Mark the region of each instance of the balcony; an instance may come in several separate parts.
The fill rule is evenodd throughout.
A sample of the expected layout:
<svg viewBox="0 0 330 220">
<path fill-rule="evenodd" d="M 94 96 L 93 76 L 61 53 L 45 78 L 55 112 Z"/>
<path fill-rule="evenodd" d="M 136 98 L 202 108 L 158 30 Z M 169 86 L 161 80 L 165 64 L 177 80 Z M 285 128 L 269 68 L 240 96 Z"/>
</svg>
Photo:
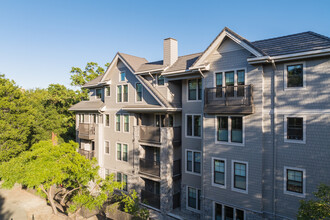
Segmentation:
<svg viewBox="0 0 330 220">
<path fill-rule="evenodd" d="M 79 123 L 79 125 L 78 132 L 79 130 L 78 136 L 80 139 L 91 140 L 93 140 L 95 137 L 95 124 L 81 123 Z"/>
<path fill-rule="evenodd" d="M 78 149 L 78 151 L 81 155 L 86 157 L 88 159 L 92 159 L 94 156 L 95 158 L 94 151 L 89 151 L 81 149 Z"/>
<path fill-rule="evenodd" d="M 160 162 L 158 161 L 149 160 L 141 158 L 140 159 L 140 173 L 141 173 L 158 177 L 160 177 Z"/>
<path fill-rule="evenodd" d="M 181 143 L 181 128 L 180 126 L 176 127 L 162 127 L 148 126 L 142 125 L 140 126 L 139 127 L 139 140 L 140 142 L 156 144 L 160 144 L 165 142 L 165 140 L 168 136 L 165 135 L 169 135 L 173 143 L 173 145 L 176 144 Z"/>
<path fill-rule="evenodd" d="M 145 190 L 141 190 L 141 202 L 147 205 L 151 206 L 155 208 L 160 209 L 160 196 L 159 194 L 155 194 L 151 192 Z"/>
<path fill-rule="evenodd" d="M 221 87 L 205 88 L 205 97 L 204 112 L 210 114 L 244 114 L 246 115 L 254 113 L 253 102 L 253 95 L 252 93 L 253 89 L 253 85 L 240 85 L 236 86 L 229 86 Z"/>
<path fill-rule="evenodd" d="M 173 177 L 180 176 L 181 174 L 181 161 L 180 159 L 178 160 L 174 160 L 173 163 Z"/>
<path fill-rule="evenodd" d="M 178 192 L 174 194 L 173 195 L 172 197 L 173 209 L 179 208 L 177 207 L 180 207 L 181 201 L 181 196 L 180 194 L 182 193 Z"/>
</svg>

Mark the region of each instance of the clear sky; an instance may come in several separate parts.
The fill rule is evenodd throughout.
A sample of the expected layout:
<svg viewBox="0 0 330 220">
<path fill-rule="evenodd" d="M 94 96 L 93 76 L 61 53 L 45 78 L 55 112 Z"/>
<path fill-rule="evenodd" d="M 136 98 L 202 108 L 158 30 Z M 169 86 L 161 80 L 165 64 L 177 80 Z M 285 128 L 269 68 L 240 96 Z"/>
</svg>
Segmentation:
<svg viewBox="0 0 330 220">
<path fill-rule="evenodd" d="M 153 0 L 148 1 L 140 0 L 131 1 L 121 0 L 112 1 L 108 0 L 31 0 L 27 1 L 7 0 L 0 0 L 0 73 L 13 80 L 19 85 L 26 89 L 38 87 L 44 88 L 53 83 L 58 83 L 70 86 L 70 70 L 72 66 L 83 67 L 90 61 L 96 62 L 102 65 L 112 60 L 117 51 L 143 57 L 151 61 L 162 59 L 163 51 L 163 39 L 169 37 L 177 38 L 179 46 L 179 56 L 204 51 L 220 31 L 226 26 L 251 41 L 307 31 L 313 31 L 330 37 L 330 0 L 297 1 L 293 0 L 261 1 L 218 0 L 214 1 L 176 0 L 157 1 Z"/>
</svg>

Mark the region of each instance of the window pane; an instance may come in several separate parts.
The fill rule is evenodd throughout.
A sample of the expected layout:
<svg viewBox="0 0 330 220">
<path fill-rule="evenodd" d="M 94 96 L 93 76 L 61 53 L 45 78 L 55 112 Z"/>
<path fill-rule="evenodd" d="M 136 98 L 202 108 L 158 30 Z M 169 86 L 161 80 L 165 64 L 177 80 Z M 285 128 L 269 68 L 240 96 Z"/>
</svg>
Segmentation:
<svg viewBox="0 0 330 220">
<path fill-rule="evenodd" d="M 158 75 L 158 85 L 164 85 L 164 76 Z"/>
<path fill-rule="evenodd" d="M 245 78 L 245 72 L 244 70 L 241 70 L 237 71 L 237 95 L 238 97 L 242 97 L 244 96 L 244 92 Z"/>
<path fill-rule="evenodd" d="M 243 137 L 243 133 L 242 128 L 243 126 L 242 121 L 242 117 L 231 117 L 232 124 L 231 139 L 232 142 L 241 143 L 242 143 Z"/>
<path fill-rule="evenodd" d="M 197 80 L 188 80 L 188 100 L 196 100 L 197 98 L 196 89 L 197 91 Z"/>
<path fill-rule="evenodd" d="M 192 169 L 192 152 L 191 151 L 187 151 L 187 171 L 190 171 L 191 173 Z"/>
<path fill-rule="evenodd" d="M 117 143 L 117 160 L 121 160 L 121 144 L 119 143 Z"/>
<path fill-rule="evenodd" d="M 287 190 L 290 191 L 299 193 L 303 193 L 303 172 L 301 171 L 292 170 L 288 169 L 287 172 Z"/>
<path fill-rule="evenodd" d="M 194 136 L 196 136 L 200 137 L 201 135 L 201 116 L 194 116 Z"/>
<path fill-rule="evenodd" d="M 214 160 L 214 183 L 224 185 L 225 181 L 223 180 L 225 180 L 225 176 L 224 173 L 225 175 L 224 165 L 224 161 L 218 160 Z"/>
<path fill-rule="evenodd" d="M 196 173 L 200 173 L 201 171 L 201 154 L 198 152 L 194 152 L 194 172 Z"/>
<path fill-rule="evenodd" d="M 223 82 L 222 75 L 222 73 L 216 73 L 216 86 L 220 86 L 221 87 Z"/>
<path fill-rule="evenodd" d="M 293 65 L 287 66 L 287 87 L 303 87 L 303 65 L 301 64 L 297 64 L 299 65 Z"/>
<path fill-rule="evenodd" d="M 215 220 L 222 220 L 222 205 L 216 203 L 215 206 Z"/>
<path fill-rule="evenodd" d="M 118 86 L 117 87 L 117 102 L 122 102 L 122 86 L 120 85 Z"/>
<path fill-rule="evenodd" d="M 136 101 L 142 101 L 142 84 L 141 83 L 137 83 L 136 86 Z"/>
<path fill-rule="evenodd" d="M 188 206 L 195 209 L 197 208 L 196 206 L 197 198 L 197 194 L 196 189 L 189 187 L 188 188 Z"/>
<path fill-rule="evenodd" d="M 197 209 L 200 210 L 201 196 L 201 190 L 196 191 L 198 192 L 198 198 L 197 205 Z"/>
<path fill-rule="evenodd" d="M 96 94 L 97 98 L 102 98 L 102 90 L 100 89 L 96 89 Z"/>
<path fill-rule="evenodd" d="M 238 163 L 234 163 L 234 187 L 236 188 L 245 190 L 246 188 L 246 164 Z"/>
<path fill-rule="evenodd" d="M 236 220 L 244 220 L 244 211 L 237 209 L 236 210 Z"/>
<path fill-rule="evenodd" d="M 110 153 L 110 149 L 108 148 L 110 148 L 109 143 L 110 142 L 105 142 L 105 153 L 108 154 Z"/>
<path fill-rule="evenodd" d="M 230 71 L 232 72 L 226 72 L 225 74 L 226 90 L 226 96 L 229 97 L 233 97 L 234 95 L 234 71 Z"/>
<path fill-rule="evenodd" d="M 231 207 L 225 206 L 225 220 L 233 220 L 234 216 L 234 209 Z"/>
<path fill-rule="evenodd" d="M 202 79 L 198 79 L 198 100 L 201 100 L 202 98 Z"/>
<path fill-rule="evenodd" d="M 120 81 L 125 81 L 126 79 L 125 80 L 126 76 L 125 78 L 125 72 L 121 72 L 120 77 Z"/>
<path fill-rule="evenodd" d="M 117 173 L 117 182 L 122 182 L 122 177 L 121 173 Z"/>
<path fill-rule="evenodd" d="M 106 114 L 106 124 L 104 125 L 109 126 L 110 124 L 110 119 L 109 114 Z"/>
<path fill-rule="evenodd" d="M 121 124 L 120 120 L 120 116 L 118 113 L 116 116 L 116 131 L 120 131 Z"/>
<path fill-rule="evenodd" d="M 124 102 L 128 102 L 128 85 L 123 85 L 123 100 Z"/>
<path fill-rule="evenodd" d="M 129 116 L 128 115 L 124 115 L 124 130 L 125 132 L 129 132 Z"/>
<path fill-rule="evenodd" d="M 123 161 L 126 161 L 127 163 L 128 159 L 128 148 L 127 144 L 123 144 Z"/>
<path fill-rule="evenodd" d="M 187 117 L 187 136 L 192 136 L 192 117 L 193 116 L 189 115 Z"/>
<path fill-rule="evenodd" d="M 123 189 L 124 191 L 128 191 L 128 186 L 127 175 L 123 174 L 123 187 L 124 185 Z"/>
<path fill-rule="evenodd" d="M 218 132 L 217 140 L 220 141 L 224 141 L 228 142 L 228 117 L 218 117 L 218 130 L 217 134 Z"/>
<path fill-rule="evenodd" d="M 106 96 L 110 96 L 110 87 L 106 87 Z"/>
<path fill-rule="evenodd" d="M 287 139 L 296 140 L 303 140 L 303 118 L 294 118 L 288 117 L 287 120 Z"/>
</svg>

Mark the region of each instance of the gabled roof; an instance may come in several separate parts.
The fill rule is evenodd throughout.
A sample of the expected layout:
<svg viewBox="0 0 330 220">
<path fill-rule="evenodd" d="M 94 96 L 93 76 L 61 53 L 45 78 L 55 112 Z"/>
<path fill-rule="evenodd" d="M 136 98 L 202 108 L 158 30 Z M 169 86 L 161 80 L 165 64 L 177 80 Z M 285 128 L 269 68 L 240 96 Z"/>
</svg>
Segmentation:
<svg viewBox="0 0 330 220">
<path fill-rule="evenodd" d="M 102 109 L 105 105 L 101 100 L 96 100 L 94 101 L 82 101 L 74 105 L 69 108 L 70 111 L 101 111 Z"/>
<path fill-rule="evenodd" d="M 279 37 L 252 42 L 253 45 L 262 51 L 269 56 L 273 56 L 289 54 L 318 50 L 330 48 L 330 38 L 310 31 L 308 32 L 299 33 L 280 37 Z"/>
<path fill-rule="evenodd" d="M 84 88 L 97 86 L 101 81 L 101 78 L 102 80 L 104 74 L 102 74 L 92 80 L 86 83 L 82 86 Z"/>
<path fill-rule="evenodd" d="M 127 63 L 135 73 L 138 69 L 139 69 L 141 65 L 147 62 L 149 62 L 144 58 L 143 58 L 127 54 L 123 53 L 119 53 L 118 51 L 118 54 L 124 58 Z"/>
<path fill-rule="evenodd" d="M 180 71 L 184 71 L 189 69 L 196 60 L 200 57 L 202 53 L 194 53 L 196 54 L 191 54 L 183 56 L 178 57 L 178 59 L 174 64 L 164 71 L 164 73 Z"/>
<path fill-rule="evenodd" d="M 166 66 L 163 64 L 163 60 L 159 60 L 159 61 L 152 62 L 148 62 L 141 65 L 139 69 L 138 68 L 137 73 L 149 72 L 154 71 L 160 71 L 164 69 L 165 69 Z"/>
</svg>

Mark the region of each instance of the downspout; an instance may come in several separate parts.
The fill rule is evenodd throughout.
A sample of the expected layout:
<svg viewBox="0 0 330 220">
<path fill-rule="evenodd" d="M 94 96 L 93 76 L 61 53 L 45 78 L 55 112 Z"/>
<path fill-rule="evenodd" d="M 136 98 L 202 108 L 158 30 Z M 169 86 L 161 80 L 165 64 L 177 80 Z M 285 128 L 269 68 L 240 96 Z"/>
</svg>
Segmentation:
<svg viewBox="0 0 330 220">
<path fill-rule="evenodd" d="M 271 104 L 271 117 L 273 126 L 272 127 L 272 133 L 273 161 L 273 217 L 275 220 L 276 216 L 276 192 L 276 181 L 277 161 L 277 154 L 275 140 L 275 74 L 276 68 L 275 61 L 273 60 L 271 60 L 273 71 L 271 85 L 271 91 L 272 95 Z"/>
</svg>

